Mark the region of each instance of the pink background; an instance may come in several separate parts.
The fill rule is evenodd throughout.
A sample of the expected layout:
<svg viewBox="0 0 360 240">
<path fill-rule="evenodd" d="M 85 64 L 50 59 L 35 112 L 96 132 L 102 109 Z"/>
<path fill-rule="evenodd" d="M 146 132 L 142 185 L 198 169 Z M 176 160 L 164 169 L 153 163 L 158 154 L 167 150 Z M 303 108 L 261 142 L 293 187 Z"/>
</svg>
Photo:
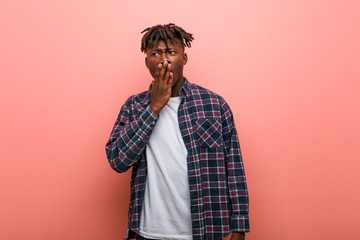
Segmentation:
<svg viewBox="0 0 360 240">
<path fill-rule="evenodd" d="M 225 98 L 233 110 L 243 152 L 250 196 L 250 215 L 251 233 L 247 235 L 247 240 L 359 239 L 360 201 L 360 140 L 360 46 L 360 6 L 359 1 L 312 0 L 294 1 L 170 1 L 60 0 L 45 1 L 1 0 L 0 5 L 0 82 L 1 110 L 0 239 L 87 239 L 121 239 L 126 228 L 130 173 L 119 174 L 111 170 L 106 159 L 104 147 L 121 106 L 128 96 L 147 89 L 151 79 L 144 64 L 144 56 L 140 51 L 141 30 L 155 24 L 173 22 L 194 34 L 193 48 L 187 50 L 189 61 L 185 68 L 185 75 L 191 81 L 215 91 Z"/>
</svg>

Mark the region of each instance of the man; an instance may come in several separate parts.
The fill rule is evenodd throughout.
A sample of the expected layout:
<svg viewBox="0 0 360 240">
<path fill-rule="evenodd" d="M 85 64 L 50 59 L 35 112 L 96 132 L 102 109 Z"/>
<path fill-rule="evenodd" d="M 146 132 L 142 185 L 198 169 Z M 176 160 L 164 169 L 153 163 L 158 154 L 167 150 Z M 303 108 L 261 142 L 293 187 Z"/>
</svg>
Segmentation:
<svg viewBox="0 0 360 240">
<path fill-rule="evenodd" d="M 106 146 L 107 157 L 112 168 L 118 172 L 124 172 L 132 167 L 131 188 L 131 196 L 128 215 L 128 231 L 125 238 L 149 239 L 200 240 L 204 239 L 219 240 L 231 233 L 231 240 L 244 239 L 249 229 L 247 188 L 238 138 L 231 110 L 223 98 L 211 91 L 189 82 L 183 75 L 183 68 L 189 58 L 183 49 L 191 46 L 192 34 L 171 23 L 166 25 L 159 25 L 145 29 L 141 44 L 141 50 L 146 54 L 145 63 L 153 78 L 149 90 L 130 97 L 122 107 Z"/>
</svg>

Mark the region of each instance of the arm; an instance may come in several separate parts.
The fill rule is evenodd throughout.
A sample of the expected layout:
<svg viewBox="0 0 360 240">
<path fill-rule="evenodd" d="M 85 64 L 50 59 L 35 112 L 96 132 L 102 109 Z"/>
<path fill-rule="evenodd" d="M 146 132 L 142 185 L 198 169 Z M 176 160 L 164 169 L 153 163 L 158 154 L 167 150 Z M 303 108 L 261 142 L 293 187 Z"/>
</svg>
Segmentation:
<svg viewBox="0 0 360 240">
<path fill-rule="evenodd" d="M 155 73 L 155 78 L 152 83 L 151 96 L 151 103 L 139 116 L 136 120 L 134 115 L 133 117 L 131 106 L 133 106 L 134 97 L 130 97 L 126 102 L 121 109 L 110 136 L 110 138 L 105 147 L 108 160 L 113 169 L 118 172 L 124 172 L 132 166 L 141 158 L 156 122 L 161 109 L 166 105 L 171 95 L 171 89 L 173 78 L 173 74 L 171 71 L 171 64 L 168 64 L 166 60 L 164 64 L 159 64 Z"/>
<path fill-rule="evenodd" d="M 224 114 L 223 112 L 223 135 L 225 147 L 225 158 L 227 165 L 229 196 L 230 200 L 230 204 L 232 212 L 231 219 L 231 231 L 233 232 L 232 237 L 240 237 L 236 235 L 249 231 L 249 227 L 248 208 L 249 207 L 247 186 L 246 182 L 245 175 L 240 147 L 237 133 L 234 122 L 233 116 L 231 110 L 224 100 L 223 105 Z M 242 238 L 232 238 L 233 240 Z"/>
<path fill-rule="evenodd" d="M 144 111 L 140 115 L 138 119 L 134 119 L 134 116 L 131 116 L 131 111 L 130 107 L 134 98 L 130 97 L 126 102 L 121 109 L 105 148 L 107 157 L 110 164 L 113 169 L 118 172 L 125 172 L 139 160 L 144 151 L 148 140 L 154 127 L 158 117 L 153 113 L 149 107 L 146 107 Z"/>
</svg>

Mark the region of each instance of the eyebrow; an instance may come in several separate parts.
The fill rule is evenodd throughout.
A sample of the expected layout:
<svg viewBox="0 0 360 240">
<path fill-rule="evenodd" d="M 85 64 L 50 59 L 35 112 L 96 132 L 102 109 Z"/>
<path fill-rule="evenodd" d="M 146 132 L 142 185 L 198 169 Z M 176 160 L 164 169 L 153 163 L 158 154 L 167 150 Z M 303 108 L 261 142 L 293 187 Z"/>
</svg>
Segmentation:
<svg viewBox="0 0 360 240">
<path fill-rule="evenodd" d="M 157 48 L 150 51 L 163 51 L 163 50 L 167 51 L 172 50 L 176 50 L 176 48 L 170 47 L 169 47 L 165 49 L 159 48 Z"/>
</svg>

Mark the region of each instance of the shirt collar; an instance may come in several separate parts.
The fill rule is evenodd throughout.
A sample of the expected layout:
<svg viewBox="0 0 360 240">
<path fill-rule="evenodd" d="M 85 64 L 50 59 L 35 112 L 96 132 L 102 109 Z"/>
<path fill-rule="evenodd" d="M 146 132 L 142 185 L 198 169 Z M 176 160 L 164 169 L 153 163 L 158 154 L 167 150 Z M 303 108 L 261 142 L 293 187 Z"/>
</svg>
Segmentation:
<svg viewBox="0 0 360 240">
<path fill-rule="evenodd" d="M 189 81 L 184 77 L 184 81 L 183 85 L 180 90 L 179 93 L 179 95 L 182 99 L 184 96 L 189 97 L 189 96 L 191 92 L 191 85 Z M 151 89 L 152 85 L 150 84 L 149 88 L 146 94 L 146 96 L 143 101 L 143 105 L 146 105 L 150 103 L 151 101 Z"/>
</svg>

